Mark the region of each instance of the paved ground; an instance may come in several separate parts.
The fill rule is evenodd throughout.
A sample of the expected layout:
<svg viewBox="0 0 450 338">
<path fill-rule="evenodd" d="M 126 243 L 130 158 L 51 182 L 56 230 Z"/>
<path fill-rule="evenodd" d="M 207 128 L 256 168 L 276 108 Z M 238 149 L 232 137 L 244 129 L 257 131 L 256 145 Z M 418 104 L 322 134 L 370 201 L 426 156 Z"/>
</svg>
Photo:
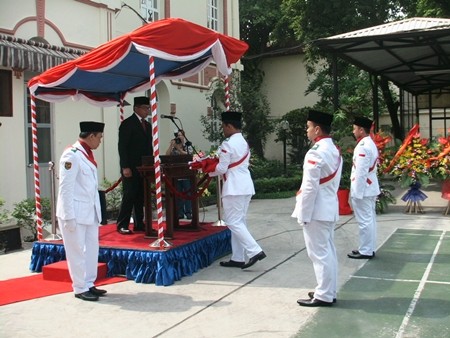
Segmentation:
<svg viewBox="0 0 450 338">
<path fill-rule="evenodd" d="M 404 214 L 404 203 L 398 198 L 398 205 L 390 207 L 388 213 L 378 216 L 378 242 L 380 248 L 375 259 L 368 262 L 348 259 L 345 254 L 358 246 L 357 225 L 353 216 L 342 216 L 336 230 L 336 242 L 340 266 L 338 303 L 332 308 L 313 309 L 298 307 L 296 300 L 315 287 L 315 277 L 305 249 L 302 232 L 295 220 L 290 217 L 294 204 L 294 198 L 279 200 L 253 200 L 249 212 L 250 229 L 266 253 L 268 257 L 247 270 L 221 268 L 217 262 L 193 275 L 167 287 L 136 283 L 131 281 L 105 286 L 109 294 L 98 302 L 82 302 L 69 293 L 7 305 L 0 307 L 0 337 L 181 337 L 327 337 L 426 337 L 449 336 L 449 258 L 450 254 L 449 235 L 450 227 L 449 216 L 443 216 L 442 212 L 448 201 L 441 199 L 436 187 L 431 187 L 425 192 L 430 196 L 423 204 L 426 214 Z M 30 249 L 0 255 L 0 280 L 29 275 Z M 217 210 L 211 207 L 204 214 L 205 220 L 212 221 L 217 219 Z M 419 330 L 431 321 L 433 327 L 438 327 L 439 331 Z M 447 276 L 446 282 L 438 284 L 425 282 L 438 280 L 442 274 Z M 404 190 L 396 190 L 396 195 L 400 198 Z M 440 239 L 442 246 L 434 253 Z M 393 262 L 401 256 L 401 264 Z"/>
</svg>

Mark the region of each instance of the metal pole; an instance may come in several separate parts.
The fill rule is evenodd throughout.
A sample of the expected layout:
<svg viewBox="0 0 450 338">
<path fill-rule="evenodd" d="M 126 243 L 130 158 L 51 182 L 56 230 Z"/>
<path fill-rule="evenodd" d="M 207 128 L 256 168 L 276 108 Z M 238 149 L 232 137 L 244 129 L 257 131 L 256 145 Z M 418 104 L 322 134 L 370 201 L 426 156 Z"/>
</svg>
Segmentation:
<svg viewBox="0 0 450 338">
<path fill-rule="evenodd" d="M 54 240 L 59 240 L 63 238 L 58 234 L 57 233 L 57 222 L 55 209 L 56 199 L 55 178 L 56 180 L 55 167 L 55 163 L 52 161 L 50 161 L 49 164 L 50 179 L 51 187 L 51 199 L 50 203 L 51 207 L 51 213 L 52 233 L 50 237 L 50 238 Z"/>
<path fill-rule="evenodd" d="M 287 133 L 289 129 L 289 121 L 285 120 L 282 120 L 279 124 L 279 128 L 281 129 L 283 145 L 283 159 L 284 171 L 284 175 L 287 175 Z"/>
<path fill-rule="evenodd" d="M 287 167 L 286 150 L 286 134 L 284 134 L 283 141 L 283 159 L 284 171 L 284 175 L 288 174 L 287 173 Z"/>
<path fill-rule="evenodd" d="M 218 220 L 212 225 L 215 226 L 226 226 L 225 222 L 221 219 L 221 177 L 219 176 L 217 176 L 217 190 L 216 188 L 217 194 L 217 204 L 218 216 Z"/>
</svg>

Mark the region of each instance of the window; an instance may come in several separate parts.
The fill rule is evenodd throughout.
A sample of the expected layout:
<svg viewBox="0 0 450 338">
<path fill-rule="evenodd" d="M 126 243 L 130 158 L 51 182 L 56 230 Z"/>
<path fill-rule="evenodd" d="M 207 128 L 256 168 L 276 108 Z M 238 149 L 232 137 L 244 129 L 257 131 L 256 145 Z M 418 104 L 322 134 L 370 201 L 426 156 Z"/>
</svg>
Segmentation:
<svg viewBox="0 0 450 338">
<path fill-rule="evenodd" d="M 51 122 L 50 103 L 48 102 L 37 99 L 35 99 L 36 111 L 37 134 L 38 142 L 39 163 L 43 163 L 48 162 L 52 160 L 51 149 Z M 28 159 L 29 163 L 33 163 L 32 127 L 31 108 L 31 104 L 30 97 L 28 94 L 27 107 L 27 116 L 28 138 Z"/>
<path fill-rule="evenodd" d="M 218 0 L 209 0 L 208 3 L 207 23 L 208 28 L 218 31 Z"/>
<path fill-rule="evenodd" d="M 156 21 L 160 19 L 160 13 L 158 7 L 158 0 L 141 0 L 141 6 L 140 4 L 141 10 L 141 14 L 148 22 L 152 22 Z"/>
<path fill-rule="evenodd" d="M 0 70 L 0 116 L 7 117 L 13 117 L 12 104 L 12 72 L 7 70 Z"/>
</svg>

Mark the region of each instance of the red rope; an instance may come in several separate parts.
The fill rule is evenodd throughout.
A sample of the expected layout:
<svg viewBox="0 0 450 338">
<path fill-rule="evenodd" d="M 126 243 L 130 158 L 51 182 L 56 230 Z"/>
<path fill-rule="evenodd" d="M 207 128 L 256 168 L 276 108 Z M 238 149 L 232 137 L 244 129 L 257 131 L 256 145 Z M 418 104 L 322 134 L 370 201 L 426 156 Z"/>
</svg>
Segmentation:
<svg viewBox="0 0 450 338">
<path fill-rule="evenodd" d="M 202 179 L 198 182 L 197 187 L 191 187 L 190 191 L 184 192 L 179 192 L 173 185 L 170 179 L 165 175 L 163 175 L 164 182 L 172 194 L 181 199 L 188 200 L 194 200 L 198 198 L 202 195 L 209 185 L 212 179 L 207 173 Z M 204 185 L 201 189 L 197 191 L 197 189 L 206 181 Z"/>
<path fill-rule="evenodd" d="M 122 177 L 120 177 L 115 183 L 105 190 L 105 193 L 111 192 L 110 191 L 115 189 L 121 182 L 122 181 Z"/>
</svg>

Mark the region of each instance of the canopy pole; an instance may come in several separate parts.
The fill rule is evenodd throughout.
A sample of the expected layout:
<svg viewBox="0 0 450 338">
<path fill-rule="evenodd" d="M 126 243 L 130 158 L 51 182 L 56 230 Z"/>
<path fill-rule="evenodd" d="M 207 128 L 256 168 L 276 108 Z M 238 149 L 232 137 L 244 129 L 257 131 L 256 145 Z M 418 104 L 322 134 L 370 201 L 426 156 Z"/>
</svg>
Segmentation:
<svg viewBox="0 0 450 338">
<path fill-rule="evenodd" d="M 38 158 L 37 127 L 36 107 L 35 100 L 35 96 L 31 95 L 31 109 L 32 131 L 33 157 L 34 178 L 35 190 L 35 202 L 36 214 L 37 234 L 37 238 L 40 242 L 43 238 L 43 233 L 41 205 L 40 187 L 39 164 Z"/>
<path fill-rule="evenodd" d="M 155 177 L 156 196 L 157 216 L 157 233 L 158 239 L 149 245 L 162 250 L 167 247 L 171 246 L 164 238 L 163 217 L 162 199 L 161 178 L 160 158 L 159 151 L 158 125 L 157 120 L 156 86 L 154 63 L 154 59 L 152 55 L 149 58 L 150 86 L 150 96 L 152 128 L 153 148 L 154 159 Z"/>
<path fill-rule="evenodd" d="M 217 178 L 217 203 L 218 219 L 214 224 L 214 226 L 226 226 L 225 222 L 223 221 L 221 216 L 222 204 L 221 196 L 222 184 L 222 175 L 218 175 Z M 229 77 L 225 75 L 224 79 L 225 89 L 225 109 L 227 112 L 230 111 L 230 103 L 229 82 Z"/>
<path fill-rule="evenodd" d="M 226 75 L 224 79 L 225 85 L 225 105 L 226 111 L 229 111 L 230 109 L 230 101 L 229 84 L 229 77 L 227 76 Z"/>
<path fill-rule="evenodd" d="M 120 112 L 120 116 L 119 114 L 120 119 L 120 123 L 122 123 L 124 120 L 124 99 L 122 95 L 120 98 L 120 108 L 119 106 Z"/>
</svg>

